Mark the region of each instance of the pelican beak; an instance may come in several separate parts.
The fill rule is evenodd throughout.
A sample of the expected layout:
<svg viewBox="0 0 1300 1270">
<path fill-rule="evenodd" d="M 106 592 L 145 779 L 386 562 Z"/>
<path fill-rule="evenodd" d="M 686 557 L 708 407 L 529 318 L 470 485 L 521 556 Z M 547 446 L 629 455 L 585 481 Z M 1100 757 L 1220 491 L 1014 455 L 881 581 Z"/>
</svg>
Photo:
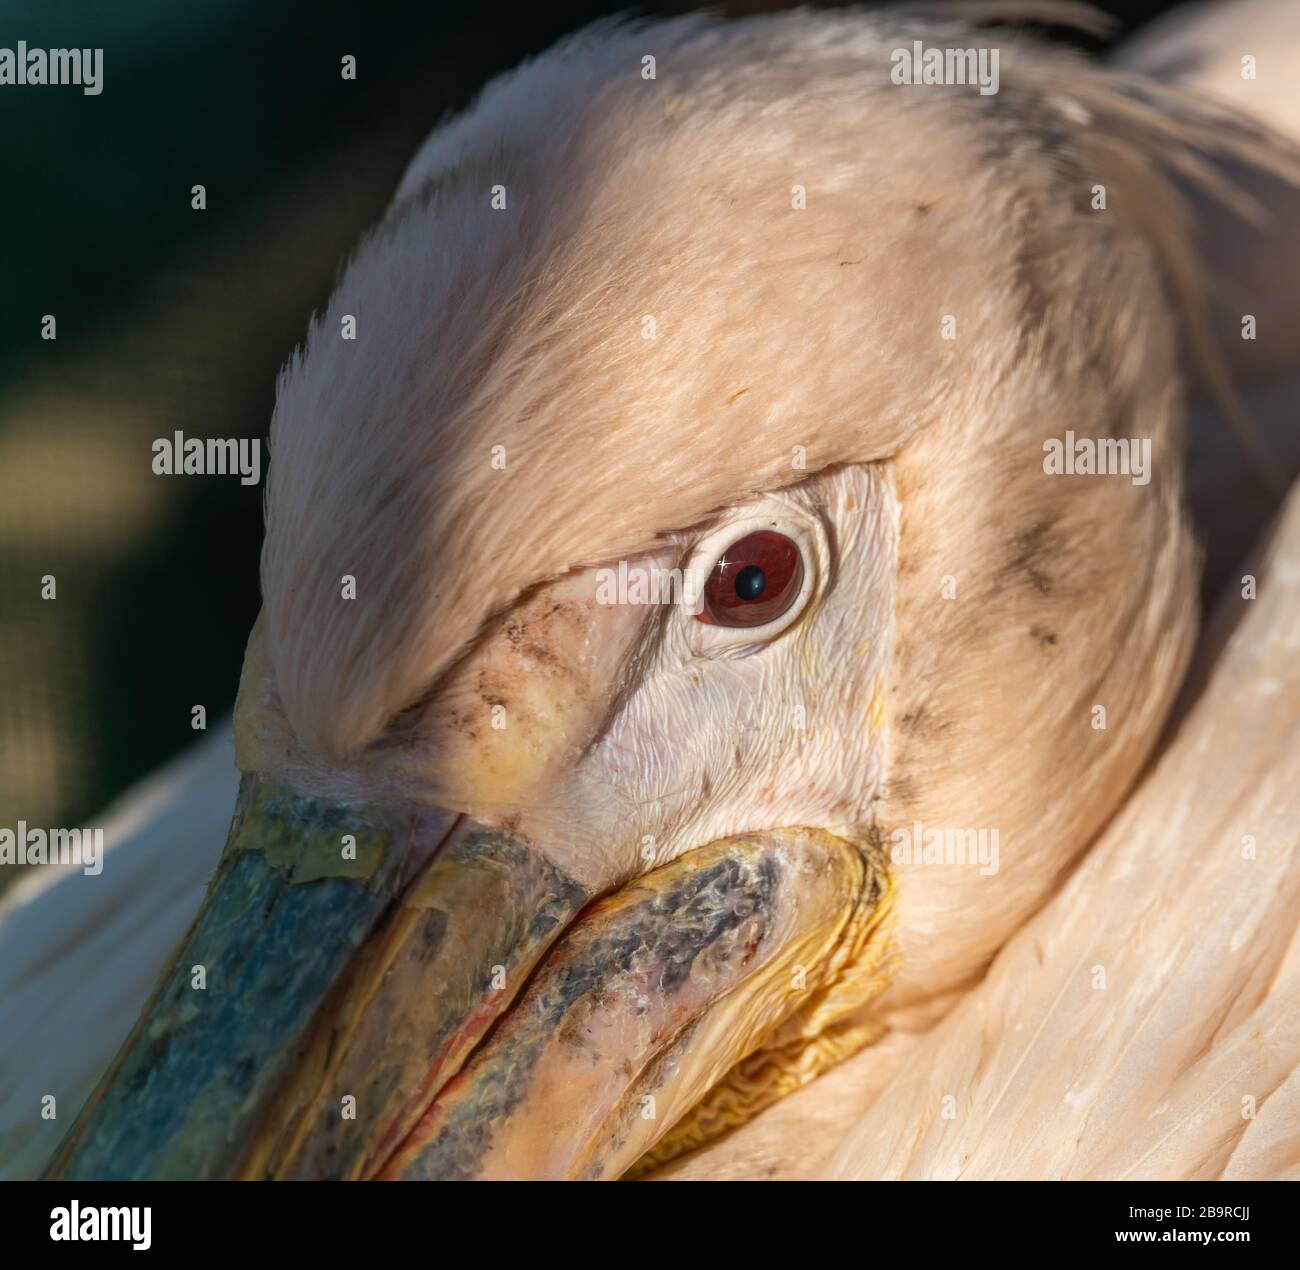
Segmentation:
<svg viewBox="0 0 1300 1270">
<path fill-rule="evenodd" d="M 506 836 L 485 831 L 447 813 L 330 804 L 246 774 L 226 849 L 199 914 L 135 1029 L 51 1167 L 62 1176 L 96 1178 L 216 1178 L 271 1176 L 363 1177 L 391 1136 L 400 1136 L 405 1103 L 457 1065 L 556 932 L 573 917 L 586 895 L 534 853 Z"/>
<path fill-rule="evenodd" d="M 617 1177 L 631 1167 L 740 1060 L 776 1034 L 789 1038 L 815 1014 L 880 899 L 879 878 L 858 848 L 828 834 L 803 829 L 731 840 L 695 851 L 599 902 L 528 842 L 445 812 L 328 803 L 246 775 L 228 844 L 201 911 L 128 1041 L 49 1168 L 67 1179 Z"/>
</svg>

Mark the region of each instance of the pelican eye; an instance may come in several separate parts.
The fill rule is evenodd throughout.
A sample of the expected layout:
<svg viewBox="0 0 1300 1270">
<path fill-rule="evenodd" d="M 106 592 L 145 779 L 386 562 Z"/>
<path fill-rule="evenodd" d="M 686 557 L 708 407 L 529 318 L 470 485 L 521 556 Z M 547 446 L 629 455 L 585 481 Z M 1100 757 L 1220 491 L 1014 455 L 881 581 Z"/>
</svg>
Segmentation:
<svg viewBox="0 0 1300 1270">
<path fill-rule="evenodd" d="M 732 628 L 758 627 L 775 620 L 787 611 L 800 593 L 803 577 L 803 561 L 799 546 L 784 534 L 764 530 L 746 534 L 726 549 L 714 565 L 704 586 L 702 611 L 696 617 L 706 624 Z"/>
</svg>

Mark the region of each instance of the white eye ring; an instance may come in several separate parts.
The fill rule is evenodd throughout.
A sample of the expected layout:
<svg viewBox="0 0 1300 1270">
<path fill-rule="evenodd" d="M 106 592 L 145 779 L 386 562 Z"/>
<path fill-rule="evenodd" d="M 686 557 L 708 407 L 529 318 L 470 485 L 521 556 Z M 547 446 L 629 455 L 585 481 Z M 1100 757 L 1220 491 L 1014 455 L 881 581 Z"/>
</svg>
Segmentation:
<svg viewBox="0 0 1300 1270">
<path fill-rule="evenodd" d="M 696 544 L 683 569 L 684 602 L 681 615 L 688 623 L 686 638 L 695 653 L 708 656 L 729 652 L 737 655 L 755 651 L 792 626 L 806 609 L 826 570 L 828 548 L 821 522 L 804 510 L 774 496 L 723 521 Z M 801 555 L 801 575 L 798 590 L 791 602 L 771 621 L 751 626 L 730 626 L 707 623 L 696 619 L 703 606 L 705 585 L 728 548 L 750 535 L 764 531 L 779 534 L 793 542 Z"/>
</svg>

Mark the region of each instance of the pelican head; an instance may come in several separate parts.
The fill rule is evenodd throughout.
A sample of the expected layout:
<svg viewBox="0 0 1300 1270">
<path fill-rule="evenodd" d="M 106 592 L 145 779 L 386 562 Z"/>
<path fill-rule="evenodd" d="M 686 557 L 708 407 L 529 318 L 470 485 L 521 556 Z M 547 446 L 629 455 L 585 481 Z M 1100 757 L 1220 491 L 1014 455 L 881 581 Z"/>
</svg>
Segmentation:
<svg viewBox="0 0 1300 1270">
<path fill-rule="evenodd" d="M 1103 71 L 1018 35 L 928 18 L 802 12 L 730 23 L 708 17 L 592 29 L 491 86 L 471 111 L 433 133 L 282 376 L 272 423 L 261 616 L 249 641 L 235 721 L 243 784 L 227 848 L 201 911 L 130 1039 L 55 1162 L 66 1177 L 615 1177 L 704 1140 L 870 1039 L 899 1011 L 930 1008 L 973 980 L 1114 810 L 1153 746 L 1194 636 L 1194 550 L 1180 505 L 1176 340 L 1169 296 L 1191 284 L 1169 170 L 1215 133 L 1210 121 L 1178 124 Z M 919 40 L 942 47 L 999 46 L 1001 88 L 893 83 L 890 52 Z M 1150 442 L 1147 477 L 1052 473 L 1044 443 L 1067 437 Z M 993 830 L 997 858 L 925 849 Z"/>
</svg>

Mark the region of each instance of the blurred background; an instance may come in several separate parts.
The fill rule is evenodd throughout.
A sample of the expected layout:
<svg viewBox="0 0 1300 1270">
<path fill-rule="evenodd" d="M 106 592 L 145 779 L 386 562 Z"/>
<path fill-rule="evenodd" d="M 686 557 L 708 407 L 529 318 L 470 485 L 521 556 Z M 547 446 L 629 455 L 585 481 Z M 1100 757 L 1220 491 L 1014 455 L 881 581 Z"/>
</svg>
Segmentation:
<svg viewBox="0 0 1300 1270">
<path fill-rule="evenodd" d="M 104 48 L 104 91 L 92 98 L 74 87 L 0 87 L 0 759 L 0 826 L 81 827 L 122 789 L 195 740 L 190 711 L 203 704 L 211 728 L 233 706 L 244 642 L 257 612 L 262 489 L 229 477 L 169 478 L 152 473 L 152 441 L 181 429 L 187 437 L 265 437 L 279 367 L 325 300 L 349 247 L 382 213 L 409 158 L 438 119 L 466 105 L 486 80 L 600 15 L 680 13 L 696 6 L 554 2 L 534 7 L 288 0 L 116 0 L 112 3 L 0 0 L 0 46 Z M 1119 2 L 1098 5 L 1115 15 L 1117 39 L 1170 4 Z M 736 14 L 785 6 L 743 2 L 721 7 Z M 206 186 L 207 210 L 191 210 L 191 186 Z M 1055 30 L 1051 34 L 1096 51 L 1100 42 Z M 357 80 L 341 79 L 341 58 L 357 58 Z M 57 599 L 41 599 L 43 576 L 56 577 Z M 44 315 L 56 317 L 57 339 L 41 339 Z M 19 872 L 4 869 L 0 889 Z"/>
</svg>

